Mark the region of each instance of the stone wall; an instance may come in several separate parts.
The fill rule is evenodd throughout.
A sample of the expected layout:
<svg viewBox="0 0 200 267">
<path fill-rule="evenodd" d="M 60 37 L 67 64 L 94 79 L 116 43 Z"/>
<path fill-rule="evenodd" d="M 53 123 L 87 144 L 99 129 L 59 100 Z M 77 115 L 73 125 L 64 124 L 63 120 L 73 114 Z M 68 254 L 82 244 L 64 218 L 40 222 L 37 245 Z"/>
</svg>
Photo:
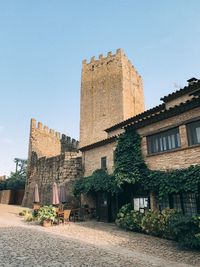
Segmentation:
<svg viewBox="0 0 200 267">
<path fill-rule="evenodd" d="M 181 168 L 186 168 L 194 164 L 200 164 L 200 145 L 192 146 L 188 146 L 186 128 L 185 124 L 193 119 L 200 119 L 200 107 L 191 110 L 183 113 L 173 117 L 147 126 L 139 129 L 138 132 L 142 138 L 141 149 L 142 147 L 142 153 L 146 163 L 150 169 L 155 170 L 165 170 Z M 171 151 L 162 152 L 155 155 L 148 155 L 147 146 L 147 140 L 146 136 L 160 132 L 174 127 L 179 127 L 181 142 L 181 148 Z M 113 142 L 108 144 L 88 150 L 83 152 L 84 172 L 84 176 L 88 176 L 95 170 L 100 168 L 101 161 L 101 157 L 106 156 L 107 158 L 108 171 L 111 173 L 113 169 L 113 152 L 117 142 Z"/>
<path fill-rule="evenodd" d="M 48 128 L 45 124 L 44 127 L 41 122 L 36 123 L 36 119 L 31 119 L 30 131 L 29 142 L 29 153 L 28 157 L 30 160 L 32 152 L 36 152 L 39 158 L 42 157 L 51 157 L 56 156 L 62 153 L 70 151 L 78 151 L 79 142 L 74 139 L 70 139 L 72 138 L 63 134 L 61 135 L 60 133 Z"/>
<path fill-rule="evenodd" d="M 67 201 L 68 206 L 78 206 L 78 200 L 73 197 L 72 192 L 72 188 L 74 181 L 82 175 L 82 162 L 81 155 L 76 152 L 67 152 L 62 154 L 55 157 L 46 158 L 46 157 L 38 158 L 36 153 L 32 153 L 30 165 L 28 171 L 28 176 L 25 193 L 22 205 L 28 207 L 32 207 L 34 199 L 34 189 L 36 182 L 38 185 L 40 198 L 40 202 L 42 205 L 47 204 L 52 204 L 52 186 L 55 181 L 58 186 L 62 184 L 66 189 Z"/>
<path fill-rule="evenodd" d="M 145 106 L 143 86 L 143 82 L 141 77 L 128 58 L 122 52 L 122 65 L 123 85 L 123 116 L 123 120 L 125 120 L 129 118 L 145 111 Z M 119 120 L 117 123 L 120 122 Z"/>
<path fill-rule="evenodd" d="M 83 162 L 84 172 L 84 176 L 88 176 L 92 174 L 92 172 L 96 170 L 101 168 L 101 159 L 102 157 L 106 157 L 107 159 L 107 169 L 109 173 L 112 173 L 113 171 L 113 157 L 116 144 L 117 143 L 113 142 L 112 143 L 102 146 L 94 148 L 85 152 L 83 152 Z"/>
<path fill-rule="evenodd" d="M 114 55 L 110 52 L 108 54 L 105 58 L 101 54 L 97 60 L 93 56 L 88 64 L 84 59 L 82 66 L 81 95 L 81 109 L 80 132 L 80 147 L 90 144 L 108 137 L 104 130 L 109 127 L 126 119 L 144 111 L 144 98 L 143 87 L 141 78 L 121 49 L 118 49 Z"/>
<path fill-rule="evenodd" d="M 76 140 L 70 137 L 65 135 L 66 134 L 62 134 L 62 137 L 60 141 L 61 145 L 61 153 L 70 152 L 68 151 L 78 152 L 79 142 Z"/>
<path fill-rule="evenodd" d="M 186 123 L 191 121 L 193 119 L 200 119 L 200 107 L 191 110 L 183 113 L 171 118 L 150 125 L 142 128 L 138 130 L 139 133 L 142 137 L 142 152 L 145 160 L 149 168 L 153 170 L 167 170 L 181 168 L 186 168 L 191 165 L 200 164 L 200 145 L 192 146 L 188 146 L 188 141 L 186 127 Z M 172 128 L 173 127 L 179 127 L 180 136 L 181 142 L 181 147 L 173 151 L 168 151 L 152 155 L 148 155 L 147 148 L 147 140 L 146 136 L 149 135 Z"/>
<path fill-rule="evenodd" d="M 66 188 L 67 202 L 70 205 L 77 205 L 77 201 L 73 196 L 72 191 L 72 187 L 74 180 L 80 177 L 82 173 L 82 166 L 81 155 L 78 151 L 79 142 L 65 135 L 50 129 L 46 126 L 44 126 L 39 121 L 37 125 L 35 119 L 31 119 L 29 149 L 27 173 L 27 178 L 25 192 L 22 204 L 23 206 L 32 207 L 34 199 L 34 188 L 36 183 L 38 184 L 40 199 L 40 204 L 52 204 L 52 186 L 55 181 L 58 185 L 62 184 Z"/>
<path fill-rule="evenodd" d="M 0 203 L 3 204 L 14 204 L 14 191 L 12 190 L 3 190 L 1 191 L 0 192 Z"/>
<path fill-rule="evenodd" d="M 31 119 L 30 131 L 29 144 L 29 153 L 28 157 L 30 160 L 32 152 L 36 152 L 39 158 L 40 157 L 45 157 L 43 156 L 51 157 L 59 155 L 61 152 L 60 133 L 53 131 L 55 130 L 50 129 L 46 126 L 45 126 L 40 122 L 39 121 L 36 125 L 36 121 L 35 119 Z"/>
</svg>

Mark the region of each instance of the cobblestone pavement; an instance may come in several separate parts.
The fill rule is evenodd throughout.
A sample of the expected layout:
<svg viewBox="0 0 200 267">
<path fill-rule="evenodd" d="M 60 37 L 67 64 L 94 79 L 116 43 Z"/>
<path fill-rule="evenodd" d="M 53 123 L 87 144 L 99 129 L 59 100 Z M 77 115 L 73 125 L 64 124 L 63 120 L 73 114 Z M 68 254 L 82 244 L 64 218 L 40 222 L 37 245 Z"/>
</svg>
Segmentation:
<svg viewBox="0 0 200 267">
<path fill-rule="evenodd" d="M 200 266 L 200 252 L 182 251 L 178 249 L 176 242 L 161 239 L 141 234 L 122 231 L 113 224 L 98 223 L 94 221 L 78 223 L 71 223 L 65 226 L 61 225 L 48 228 L 44 228 L 34 223 L 26 223 L 17 214 L 22 208 L 14 206 L 0 205 L 0 267 L 10 267 L 39 266 L 43 267 L 50 266 L 72 266 L 76 267 L 83 266 L 108 266 L 119 267 L 123 266 L 138 267 L 164 266 L 169 267 Z"/>
</svg>

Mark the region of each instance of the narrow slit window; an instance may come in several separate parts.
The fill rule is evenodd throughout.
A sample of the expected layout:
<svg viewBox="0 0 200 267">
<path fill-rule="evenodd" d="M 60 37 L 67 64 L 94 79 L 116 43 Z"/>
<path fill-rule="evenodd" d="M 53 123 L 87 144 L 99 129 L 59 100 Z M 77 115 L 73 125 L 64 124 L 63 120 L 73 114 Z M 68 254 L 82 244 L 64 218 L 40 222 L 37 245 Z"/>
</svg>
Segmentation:
<svg viewBox="0 0 200 267">
<path fill-rule="evenodd" d="M 102 157 L 101 160 L 101 169 L 102 169 L 106 170 L 107 168 L 107 158 L 106 157 Z"/>
</svg>

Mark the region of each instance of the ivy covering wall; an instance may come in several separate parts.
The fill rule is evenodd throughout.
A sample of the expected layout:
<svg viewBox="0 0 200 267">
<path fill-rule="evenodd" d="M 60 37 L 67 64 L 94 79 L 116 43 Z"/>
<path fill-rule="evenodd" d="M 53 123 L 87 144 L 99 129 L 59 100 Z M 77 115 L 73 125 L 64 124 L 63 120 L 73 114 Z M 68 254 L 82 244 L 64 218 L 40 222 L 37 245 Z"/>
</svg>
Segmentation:
<svg viewBox="0 0 200 267">
<path fill-rule="evenodd" d="M 90 193 L 101 192 L 99 191 L 106 192 L 114 194 L 112 193 L 117 193 L 119 189 L 119 188 L 116 184 L 115 178 L 114 175 L 109 175 L 106 171 L 102 169 L 97 169 L 99 170 L 95 170 L 92 175 L 84 178 L 82 178 L 76 181 L 75 183 L 73 192 L 75 196 L 79 196 L 82 194 L 86 195 L 86 194 Z"/>
<path fill-rule="evenodd" d="M 185 169 L 180 169 L 169 171 L 153 171 L 148 168 L 142 156 L 141 147 L 141 138 L 134 128 L 129 127 L 125 133 L 119 136 L 115 152 L 114 163 L 114 171 L 113 175 L 108 175 L 106 171 L 100 170 L 95 171 L 91 176 L 78 180 L 75 185 L 74 190 L 75 195 L 86 194 L 90 192 L 95 192 L 102 191 L 114 193 L 119 191 L 124 183 L 133 184 L 137 183 L 146 190 L 157 193 L 160 200 L 168 194 L 188 192 L 199 194 L 200 192 L 200 165 L 191 166 Z"/>
</svg>

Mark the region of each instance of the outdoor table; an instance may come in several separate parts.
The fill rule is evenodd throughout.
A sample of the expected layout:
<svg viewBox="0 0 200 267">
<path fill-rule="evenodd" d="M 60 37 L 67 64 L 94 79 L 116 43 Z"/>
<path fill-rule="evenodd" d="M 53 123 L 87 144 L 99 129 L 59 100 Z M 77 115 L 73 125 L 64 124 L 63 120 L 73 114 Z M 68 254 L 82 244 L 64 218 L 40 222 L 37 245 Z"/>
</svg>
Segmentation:
<svg viewBox="0 0 200 267">
<path fill-rule="evenodd" d="M 80 208 L 75 208 L 77 209 L 71 209 L 71 216 L 70 217 L 72 218 L 74 222 L 77 220 L 79 220 Z"/>
</svg>

